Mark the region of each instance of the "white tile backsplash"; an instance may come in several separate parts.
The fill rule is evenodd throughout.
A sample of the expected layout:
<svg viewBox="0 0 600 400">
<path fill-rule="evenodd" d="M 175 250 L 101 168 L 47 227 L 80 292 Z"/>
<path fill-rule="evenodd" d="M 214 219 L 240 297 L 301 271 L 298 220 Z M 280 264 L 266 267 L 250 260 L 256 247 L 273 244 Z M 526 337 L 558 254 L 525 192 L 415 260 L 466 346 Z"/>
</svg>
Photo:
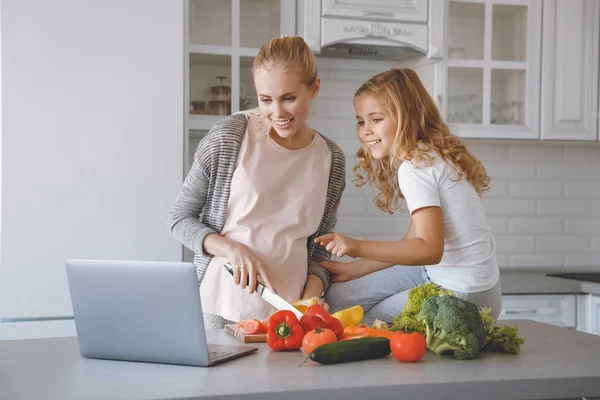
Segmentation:
<svg viewBox="0 0 600 400">
<path fill-rule="evenodd" d="M 563 230 L 563 220 L 560 218 L 536 217 L 509 217 L 509 233 L 518 235 L 521 234 L 560 234 Z"/>
<path fill-rule="evenodd" d="M 496 238 L 498 263 L 503 267 L 600 267 L 600 145 L 584 143 L 520 141 L 516 140 L 484 140 L 466 139 L 465 143 L 472 153 L 482 160 L 492 180 L 491 189 L 483 198 L 489 223 Z M 404 237 L 410 221 L 405 213 L 385 214 L 373 205 L 374 192 L 370 187 L 356 188 L 352 182 L 355 152 L 358 148 L 354 111 L 352 105 L 352 95 L 359 85 L 378 71 L 321 69 L 321 89 L 311 121 L 313 127 L 337 142 L 346 154 L 348 178 L 338 217 L 337 230 L 350 236 L 372 240 L 391 240 Z"/>
</svg>

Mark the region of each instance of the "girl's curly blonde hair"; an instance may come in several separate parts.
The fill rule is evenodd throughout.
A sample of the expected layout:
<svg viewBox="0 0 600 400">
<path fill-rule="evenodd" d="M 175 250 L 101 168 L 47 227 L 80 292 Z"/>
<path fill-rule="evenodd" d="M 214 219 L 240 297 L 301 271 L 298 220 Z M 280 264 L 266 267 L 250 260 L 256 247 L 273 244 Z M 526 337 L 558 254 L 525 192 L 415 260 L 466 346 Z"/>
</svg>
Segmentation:
<svg viewBox="0 0 600 400">
<path fill-rule="evenodd" d="M 426 152 L 435 151 L 453 166 L 458 175 L 458 179 L 465 178 L 471 183 L 480 196 L 489 189 L 490 180 L 482 163 L 470 153 L 457 136 L 451 133 L 450 129 L 442 119 L 437 107 L 414 71 L 410 69 L 392 69 L 372 77 L 357 90 L 354 97 L 365 96 L 374 96 L 380 105 L 397 123 L 397 129 L 391 154 L 379 160 L 373 158 L 365 142 L 357 152 L 357 162 L 353 169 L 356 178 L 354 182 L 359 187 L 369 183 L 381 192 L 374 198 L 375 205 L 382 210 L 391 214 L 400 207 L 400 200 L 404 198 L 398 184 L 397 171 L 402 162 L 407 161 L 417 164 L 431 165 L 434 159 Z"/>
</svg>

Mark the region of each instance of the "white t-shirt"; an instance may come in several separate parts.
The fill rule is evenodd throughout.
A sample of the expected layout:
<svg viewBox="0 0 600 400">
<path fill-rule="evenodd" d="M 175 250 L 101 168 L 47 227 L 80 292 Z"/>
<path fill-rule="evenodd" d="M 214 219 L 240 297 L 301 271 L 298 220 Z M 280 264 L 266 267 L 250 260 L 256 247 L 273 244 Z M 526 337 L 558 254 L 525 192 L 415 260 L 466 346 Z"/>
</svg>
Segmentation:
<svg viewBox="0 0 600 400">
<path fill-rule="evenodd" d="M 485 217 L 485 212 L 481 200 L 472 184 L 464 178 L 458 181 L 455 169 L 435 152 L 429 152 L 434 159 L 432 166 L 427 166 L 424 161 L 416 167 L 410 162 L 402 162 L 398 172 L 399 185 L 411 215 L 415 210 L 429 206 L 441 207 L 444 226 L 445 248 L 440 264 L 425 267 L 431 281 L 445 288 L 459 292 L 470 293 L 488 290 L 496 284 L 499 278 L 499 271 L 495 255 L 495 242 Z"/>
</svg>

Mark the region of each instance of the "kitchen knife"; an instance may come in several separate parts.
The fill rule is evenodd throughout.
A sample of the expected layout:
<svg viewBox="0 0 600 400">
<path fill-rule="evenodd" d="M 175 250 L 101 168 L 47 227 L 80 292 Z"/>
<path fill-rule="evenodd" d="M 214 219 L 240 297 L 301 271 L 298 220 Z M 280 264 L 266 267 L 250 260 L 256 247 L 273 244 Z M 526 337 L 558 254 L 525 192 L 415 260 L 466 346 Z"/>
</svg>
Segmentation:
<svg viewBox="0 0 600 400">
<path fill-rule="evenodd" d="M 297 309 L 278 295 L 274 293 L 269 289 L 263 285 L 257 282 L 256 288 L 256 292 L 260 295 L 261 298 L 269 303 L 274 307 L 279 310 L 288 310 L 293 312 L 299 320 L 303 314 Z M 228 261 L 222 266 L 233 276 L 234 274 L 234 270 L 232 266 Z"/>
</svg>

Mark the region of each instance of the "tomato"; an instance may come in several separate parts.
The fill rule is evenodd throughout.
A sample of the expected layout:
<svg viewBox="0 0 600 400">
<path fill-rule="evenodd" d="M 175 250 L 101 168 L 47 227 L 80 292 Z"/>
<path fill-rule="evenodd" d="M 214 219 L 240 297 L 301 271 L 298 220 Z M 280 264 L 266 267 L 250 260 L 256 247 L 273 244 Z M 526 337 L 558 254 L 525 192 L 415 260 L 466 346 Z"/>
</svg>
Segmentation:
<svg viewBox="0 0 600 400">
<path fill-rule="evenodd" d="M 427 348 L 426 338 L 420 332 L 414 332 L 412 333 L 397 333 L 391 336 L 390 341 L 390 345 L 392 353 L 399 361 L 406 362 L 414 362 L 419 360 L 425 355 Z"/>
<path fill-rule="evenodd" d="M 337 342 L 337 337 L 333 330 L 325 328 L 320 328 L 318 327 L 310 331 L 305 334 L 302 344 L 303 350 L 306 355 L 310 355 L 313 350 L 321 345 L 328 343 Z"/>
<path fill-rule="evenodd" d="M 266 333 L 266 328 L 264 324 L 260 320 L 256 319 L 240 321 L 237 324 L 238 329 L 244 334 L 248 335 L 255 334 L 262 334 Z"/>
</svg>

